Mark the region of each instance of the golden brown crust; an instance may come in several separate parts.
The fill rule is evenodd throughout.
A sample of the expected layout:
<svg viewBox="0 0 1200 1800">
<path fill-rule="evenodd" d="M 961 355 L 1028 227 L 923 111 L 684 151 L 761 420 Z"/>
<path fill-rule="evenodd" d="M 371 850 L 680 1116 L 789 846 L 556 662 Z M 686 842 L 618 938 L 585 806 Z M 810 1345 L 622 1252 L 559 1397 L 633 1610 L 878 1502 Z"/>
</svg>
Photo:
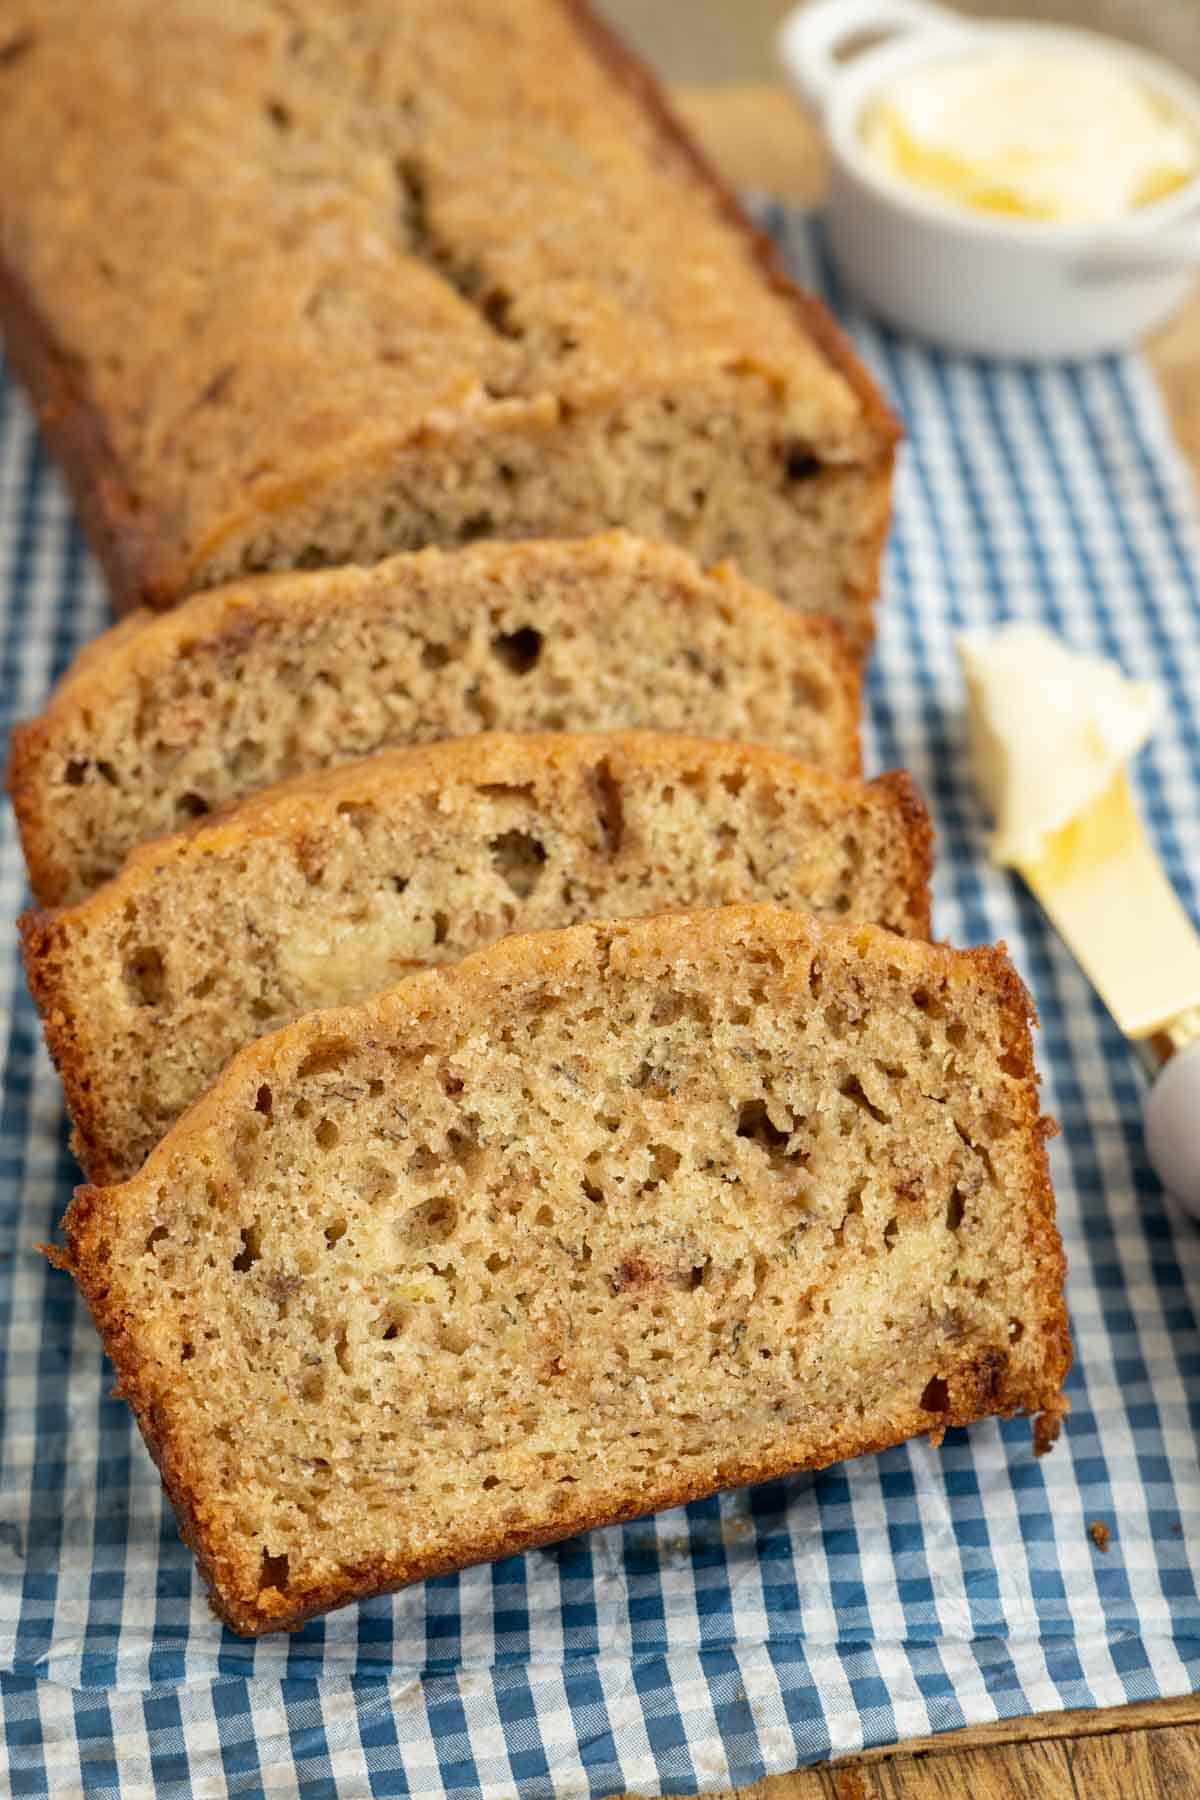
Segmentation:
<svg viewBox="0 0 1200 1800">
<path fill-rule="evenodd" d="M 1037 1077 L 1029 1028 L 1038 1022 L 1032 997 L 1001 944 L 979 947 L 966 953 L 985 969 L 1000 992 L 1005 1033 L 1004 1066 L 1023 1085 L 1026 1098 L 1023 1124 L 1038 1144 L 1033 1181 L 1032 1205 L 1028 1208 L 1026 1250 L 1044 1293 L 1062 1293 L 1066 1272 L 1065 1254 L 1054 1220 L 1054 1198 L 1045 1143 L 1058 1130 L 1053 1120 L 1041 1116 L 1037 1100 Z M 1065 1306 L 1043 1310 L 1044 1356 L 1048 1367 L 1061 1367 L 1064 1379 L 1073 1357 Z M 1070 1402 L 1058 1394 L 1047 1397 L 1040 1405 L 1035 1434 L 1035 1450 L 1040 1456 L 1053 1445 Z"/>
<path fill-rule="evenodd" d="M 471 1016 L 482 1016 L 507 981 L 554 978 L 591 942 L 599 969 L 622 957 L 627 968 L 643 954 L 693 954 L 707 935 L 734 930 L 768 934 L 782 951 L 814 952 L 847 944 L 865 958 L 881 950 L 931 997 L 947 987 L 981 978 L 999 1002 L 1013 1075 L 1024 1086 L 1027 1114 L 1020 1124 L 1032 1158 L 1032 1188 L 1021 1197 L 1030 1221 L 1033 1302 L 1042 1320 L 1042 1354 L 1021 1353 L 1019 1371 L 1008 1352 L 967 1347 L 915 1404 L 897 1411 L 883 1427 L 847 1424 L 798 1459 L 783 1449 L 765 1457 L 724 1457 L 685 1481 L 664 1479 L 606 1506 L 568 1505 L 550 1524 L 478 1533 L 449 1550 L 414 1559 L 375 1559 L 348 1566 L 341 1577 L 286 1596 L 269 1585 L 250 1601 L 232 1575 L 231 1553 L 211 1527 L 207 1502 L 182 1445 L 173 1441 L 155 1381 L 137 1346 L 137 1321 L 124 1316 L 110 1277 L 111 1244 L 127 1207 L 138 1218 L 138 1187 L 170 1180 L 174 1160 L 198 1149 L 236 1103 L 235 1094 L 264 1080 L 278 1081 L 322 1049 L 359 1038 L 385 1044 L 393 1027 L 439 1042 L 445 975 L 419 976 L 363 1008 L 312 1016 L 246 1051 L 155 1153 L 142 1176 L 122 1189 L 80 1188 L 65 1217 L 66 1250 L 52 1255 L 80 1284 L 180 1519 L 181 1529 L 195 1551 L 219 1612 L 235 1630 L 246 1633 L 295 1628 L 317 1612 L 474 1562 L 517 1552 L 581 1531 L 680 1503 L 713 1491 L 881 1449 L 924 1431 L 937 1441 L 946 1428 L 1019 1411 L 1038 1414 L 1034 1446 L 1047 1449 L 1066 1405 L 1060 1391 L 1071 1357 L 1061 1290 L 1063 1263 L 1057 1241 L 1028 1041 L 1029 997 L 1007 958 L 992 948 L 959 952 L 905 942 L 865 926 L 849 933 L 765 907 L 728 909 L 724 914 L 664 916 L 627 926 L 578 927 L 566 932 L 514 938 L 459 965 L 452 979 Z M 810 980 L 807 958 L 796 979 Z"/>
<path fill-rule="evenodd" d="M 931 936 L 931 883 L 935 843 L 932 819 L 916 782 L 906 770 L 891 770 L 874 777 L 870 785 L 883 789 L 891 795 L 905 823 L 911 858 L 907 893 L 912 925 L 909 935 L 926 940 Z"/>
<path fill-rule="evenodd" d="M 143 516 L 111 446 L 104 417 L 89 394 L 77 364 L 55 342 L 44 319 L 0 255 L 0 332 L 8 358 L 30 397 L 44 438 L 63 471 L 90 543 L 104 571 L 115 611 L 125 612 L 138 605 L 170 605 L 183 571 L 172 567 L 168 546 L 159 526 Z"/>
<path fill-rule="evenodd" d="M 70 873 L 57 853 L 56 838 L 42 803 L 42 769 L 45 758 L 52 753 L 55 739 L 54 722 L 49 714 L 15 724 L 10 733 L 5 789 L 12 804 L 32 895 L 39 905 L 57 905 L 69 890 Z"/>
<path fill-rule="evenodd" d="M 72 1127 L 70 1143 L 80 1165 L 92 1179 L 103 1182 L 119 1179 L 120 1171 L 112 1157 L 99 1124 L 90 1075 L 92 1063 L 85 1021 L 81 1022 L 61 1004 L 60 949 L 61 931 L 53 914 L 26 913 L 18 922 L 27 981 L 32 998 L 40 1016 L 46 1045 L 59 1074 Z"/>
</svg>

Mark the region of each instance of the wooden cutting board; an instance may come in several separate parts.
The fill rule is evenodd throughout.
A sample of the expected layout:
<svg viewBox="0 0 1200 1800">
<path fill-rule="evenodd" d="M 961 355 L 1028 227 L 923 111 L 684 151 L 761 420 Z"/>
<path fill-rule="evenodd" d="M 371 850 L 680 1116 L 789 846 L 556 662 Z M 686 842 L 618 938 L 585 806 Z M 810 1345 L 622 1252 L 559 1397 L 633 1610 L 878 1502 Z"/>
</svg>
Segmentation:
<svg viewBox="0 0 1200 1800">
<path fill-rule="evenodd" d="M 1184 1800 L 1200 1795 L 1200 1698 L 1193 1696 L 1116 1708 L 1037 1716 L 954 1732 L 820 1768 L 771 1779 L 740 1792 L 754 1800 Z M 781 88 L 753 84 L 676 90 L 676 106 L 719 168 L 738 188 L 762 190 L 807 206 L 820 202 L 826 166 L 820 136 Z M 1200 472 L 1200 296 L 1146 348 L 1160 381 L 1176 435 L 1196 471 Z"/>
</svg>

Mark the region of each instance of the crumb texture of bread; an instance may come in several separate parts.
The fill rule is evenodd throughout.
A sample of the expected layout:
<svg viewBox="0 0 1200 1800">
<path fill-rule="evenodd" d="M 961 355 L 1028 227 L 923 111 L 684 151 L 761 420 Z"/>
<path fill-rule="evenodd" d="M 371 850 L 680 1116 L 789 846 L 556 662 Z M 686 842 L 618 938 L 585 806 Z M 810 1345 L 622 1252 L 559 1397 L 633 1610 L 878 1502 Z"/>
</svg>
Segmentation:
<svg viewBox="0 0 1200 1800">
<path fill-rule="evenodd" d="M 760 899 L 924 936 L 929 930 L 930 827 L 910 778 L 896 773 L 865 784 L 826 776 L 775 750 L 654 733 L 549 736 L 487 734 L 389 753 L 266 791 L 218 820 L 135 851 L 119 876 L 78 906 L 22 921 L 27 973 L 67 1095 L 77 1153 L 90 1180 L 111 1181 L 132 1175 L 161 1136 L 245 1044 L 311 1009 L 359 1001 L 426 965 L 456 960 L 509 932 L 562 927 L 586 920 Z"/>
<path fill-rule="evenodd" d="M 41 716 L 14 731 L 7 776 L 35 896 L 43 906 L 73 903 L 116 872 L 130 849 L 278 781 L 393 747 L 493 729 L 508 731 L 655 729 L 772 744 L 838 776 L 859 772 L 859 671 L 835 624 L 796 615 L 725 567 L 705 572 L 683 551 L 612 532 L 578 542 L 490 544 L 401 555 L 375 567 L 263 577 L 194 598 L 165 615 L 129 618 L 80 653 Z"/>
<path fill-rule="evenodd" d="M 618 524 L 685 545 L 707 561 L 729 557 L 801 609 L 839 612 L 860 644 L 867 642 L 897 427 L 866 375 L 817 306 L 791 288 L 663 109 L 649 81 L 575 5 L 559 0 L 359 0 L 238 0 L 8 0 L 0 75 L 0 175 L 5 227 L 0 301 L 11 355 L 76 486 L 119 604 L 170 605 L 189 592 L 254 571 L 367 561 L 427 543 L 570 535 Z"/>
<path fill-rule="evenodd" d="M 360 1007 L 311 1015 L 245 1051 L 128 1185 L 78 1190 L 59 1257 L 80 1283 L 222 1616 L 241 1633 L 293 1627 L 315 1610 L 740 1483 L 830 1462 L 994 1413 L 1058 1413 L 1070 1352 L 1024 988 L 997 951 L 961 952 L 759 906 L 512 937 L 451 968 L 422 973 Z"/>
</svg>

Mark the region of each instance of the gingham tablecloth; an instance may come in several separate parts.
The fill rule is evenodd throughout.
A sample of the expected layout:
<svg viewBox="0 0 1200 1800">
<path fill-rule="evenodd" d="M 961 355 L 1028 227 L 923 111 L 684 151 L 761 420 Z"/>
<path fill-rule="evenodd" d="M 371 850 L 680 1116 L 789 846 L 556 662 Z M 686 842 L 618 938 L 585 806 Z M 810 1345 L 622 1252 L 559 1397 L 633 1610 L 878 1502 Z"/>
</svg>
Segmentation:
<svg viewBox="0 0 1200 1800">
<path fill-rule="evenodd" d="M 1040 1008 L 1045 1102 L 1063 1126 L 1052 1152 L 1077 1357 L 1069 1385 L 1073 1411 L 1056 1453 L 1035 1463 L 1027 1422 L 991 1423 L 843 1466 L 743 1491 L 344 1610 L 292 1637 L 244 1643 L 215 1624 L 80 1301 L 30 1247 L 51 1234 L 74 1180 L 59 1095 L 20 975 L 11 927 L 24 896 L 12 816 L 0 820 L 0 1013 L 4 1072 L 0 1118 L 0 1680 L 7 1793 L 108 1795 L 565 1795 L 708 1790 L 897 1739 L 1037 1710 L 1106 1705 L 1193 1690 L 1200 1675 L 1200 1481 L 1195 1434 L 1200 1406 L 1200 1233 L 1165 1200 L 1148 1169 L 1140 1134 L 1141 1082 L 1131 1054 L 1025 894 L 984 860 L 985 827 L 969 785 L 954 637 L 959 627 L 1033 616 L 1164 687 L 1170 714 L 1136 771 L 1140 799 L 1173 880 L 1195 913 L 1200 870 L 1200 508 L 1145 367 L 1132 358 L 1035 371 L 993 369 L 932 354 L 843 315 L 908 424 L 869 699 L 871 763 L 911 768 L 929 796 L 938 829 L 936 931 L 961 943 L 1006 938 Z M 51 678 L 106 619 L 102 588 L 20 395 L 0 383 L 0 692 L 5 720 L 39 709 Z M 801 274 L 819 275 L 804 222 L 765 209 Z M 1087 1534 L 1096 1519 L 1112 1533 L 1104 1555 Z"/>
</svg>

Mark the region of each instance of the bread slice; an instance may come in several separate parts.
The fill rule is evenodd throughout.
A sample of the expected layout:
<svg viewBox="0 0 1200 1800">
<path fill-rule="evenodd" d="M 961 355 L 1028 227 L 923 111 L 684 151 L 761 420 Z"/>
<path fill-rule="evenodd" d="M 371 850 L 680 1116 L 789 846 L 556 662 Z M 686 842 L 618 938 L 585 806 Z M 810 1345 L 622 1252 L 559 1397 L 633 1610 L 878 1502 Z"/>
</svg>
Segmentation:
<svg viewBox="0 0 1200 1800">
<path fill-rule="evenodd" d="M 394 746 L 483 730 L 584 730 L 647 727 L 772 743 L 838 775 L 858 773 L 859 678 L 839 631 L 827 621 L 801 619 L 724 568 L 705 573 L 682 552 L 613 533 L 574 544 L 487 545 L 401 556 L 379 566 L 260 579 L 196 598 L 167 616 L 126 621 L 84 651 L 58 688 L 43 716 L 13 733 L 8 780 L 36 899 L 45 906 L 75 901 L 114 873 L 130 848 L 275 781 Z"/>
<path fill-rule="evenodd" d="M 484 736 L 391 753 L 269 790 L 214 823 L 135 851 L 119 877 L 75 908 L 23 920 L 27 975 L 65 1085 L 77 1154 L 93 1181 L 124 1179 L 241 1046 L 307 1010 L 362 999 L 417 967 L 458 958 L 507 932 L 749 899 L 768 899 L 920 934 L 928 933 L 930 833 L 927 816 L 908 776 L 895 774 L 865 785 L 818 774 L 784 754 L 766 749 L 649 733 L 606 736 Z"/>
<path fill-rule="evenodd" d="M 511 937 L 451 968 L 424 972 L 358 1007 L 308 1016 L 244 1051 L 125 1187 L 79 1189 L 66 1217 L 63 1263 L 81 1286 L 222 1617 L 243 1634 L 297 1626 L 314 1611 L 738 1484 L 832 1462 L 996 1413 L 1041 1412 L 1039 1445 L 1053 1438 L 1070 1351 L 1024 988 L 996 950 L 961 952 L 759 906 Z"/>
</svg>

